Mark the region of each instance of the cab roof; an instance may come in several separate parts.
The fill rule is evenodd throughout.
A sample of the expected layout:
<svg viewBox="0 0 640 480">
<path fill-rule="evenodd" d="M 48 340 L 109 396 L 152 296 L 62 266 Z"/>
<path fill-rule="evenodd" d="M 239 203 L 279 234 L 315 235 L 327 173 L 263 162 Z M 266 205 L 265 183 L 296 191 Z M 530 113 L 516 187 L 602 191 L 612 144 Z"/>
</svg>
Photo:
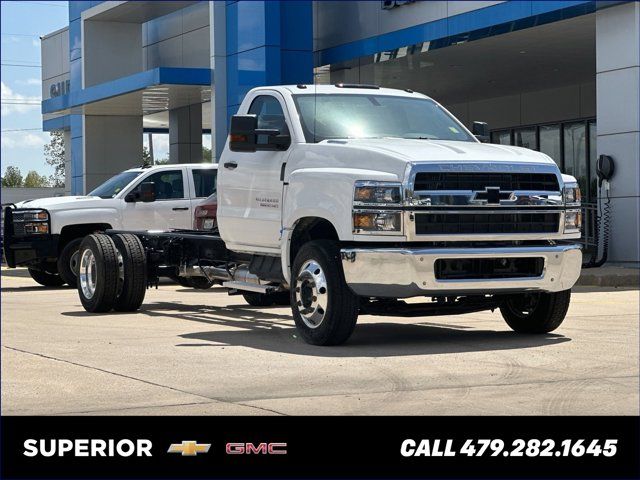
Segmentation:
<svg viewBox="0 0 640 480">
<path fill-rule="evenodd" d="M 431 98 L 423 94 L 409 89 L 404 90 L 385 88 L 374 85 L 366 85 L 342 83 L 331 85 L 305 85 L 301 84 L 297 85 L 289 85 L 269 87 L 260 87 L 283 92 L 281 93 L 298 94 L 352 94 L 375 95 L 400 96 L 412 98 Z"/>
<path fill-rule="evenodd" d="M 218 163 L 180 163 L 178 164 L 166 164 L 146 166 L 139 166 L 130 168 L 124 171 L 131 172 L 139 172 L 155 170 L 163 168 L 189 167 L 194 168 L 211 168 L 218 169 Z"/>
</svg>

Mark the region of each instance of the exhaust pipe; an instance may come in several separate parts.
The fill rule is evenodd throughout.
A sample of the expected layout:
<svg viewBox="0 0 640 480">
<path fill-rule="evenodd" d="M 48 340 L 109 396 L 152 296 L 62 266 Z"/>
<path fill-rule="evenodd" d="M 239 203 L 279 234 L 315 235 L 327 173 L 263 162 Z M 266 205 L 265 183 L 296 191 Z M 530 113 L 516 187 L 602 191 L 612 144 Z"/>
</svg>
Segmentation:
<svg viewBox="0 0 640 480">
<path fill-rule="evenodd" d="M 209 266 L 192 266 L 182 267 L 180 270 L 180 276 L 191 277 L 204 277 L 210 279 L 225 281 L 234 281 L 259 285 L 261 284 L 260 278 L 250 272 L 247 266 L 243 265 L 228 271 L 222 268 Z"/>
</svg>

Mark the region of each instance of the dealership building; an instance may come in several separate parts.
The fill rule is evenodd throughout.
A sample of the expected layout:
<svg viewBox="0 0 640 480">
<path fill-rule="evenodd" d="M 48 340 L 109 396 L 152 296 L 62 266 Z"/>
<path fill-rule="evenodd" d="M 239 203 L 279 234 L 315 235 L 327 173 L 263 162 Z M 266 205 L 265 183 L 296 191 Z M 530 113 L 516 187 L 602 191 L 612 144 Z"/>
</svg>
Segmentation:
<svg viewBox="0 0 640 480">
<path fill-rule="evenodd" d="M 612 156 L 616 168 L 610 184 L 611 238 L 608 261 L 631 266 L 640 266 L 640 2 L 549 1 L 365 1 L 361 2 L 317 1 L 69 1 L 69 26 L 42 38 L 43 126 L 45 131 L 63 130 L 67 157 L 67 193 L 84 194 L 114 174 L 141 163 L 145 133 L 168 135 L 170 163 L 202 162 L 203 134 L 210 134 L 214 159 L 220 156 L 230 120 L 248 90 L 259 85 L 348 82 L 416 90 L 435 98 L 467 125 L 476 120 L 488 122 L 493 143 L 517 145 L 542 151 L 552 157 L 564 172 L 577 176 L 586 199 L 593 202 L 599 195 L 595 167 L 599 155 Z"/>
</svg>

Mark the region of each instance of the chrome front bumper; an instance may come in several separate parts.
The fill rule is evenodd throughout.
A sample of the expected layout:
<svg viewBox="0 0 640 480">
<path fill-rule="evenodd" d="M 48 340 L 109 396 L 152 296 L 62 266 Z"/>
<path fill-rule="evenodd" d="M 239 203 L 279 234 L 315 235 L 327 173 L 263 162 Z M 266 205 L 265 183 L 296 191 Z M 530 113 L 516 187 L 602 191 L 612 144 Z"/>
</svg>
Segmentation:
<svg viewBox="0 0 640 480">
<path fill-rule="evenodd" d="M 415 248 L 346 248 L 341 250 L 341 256 L 346 282 L 356 295 L 374 297 L 401 298 L 429 295 L 448 295 L 504 293 L 522 291 L 538 291 L 555 292 L 569 289 L 576 283 L 581 271 L 582 254 L 579 245 L 556 245 L 550 246 L 495 248 L 453 248 L 437 249 Z M 437 279 L 435 273 L 435 262 L 439 259 L 482 258 L 507 258 L 510 257 L 531 257 L 544 259 L 544 267 L 541 275 L 537 277 L 498 279 L 480 279 L 446 280 Z"/>
</svg>

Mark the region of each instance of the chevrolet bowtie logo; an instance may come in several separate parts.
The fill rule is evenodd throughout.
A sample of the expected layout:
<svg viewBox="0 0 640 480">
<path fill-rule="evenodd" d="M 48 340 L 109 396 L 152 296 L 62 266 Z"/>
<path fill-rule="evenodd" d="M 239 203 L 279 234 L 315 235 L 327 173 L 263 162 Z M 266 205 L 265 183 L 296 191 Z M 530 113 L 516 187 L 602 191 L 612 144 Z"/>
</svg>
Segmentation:
<svg viewBox="0 0 640 480">
<path fill-rule="evenodd" d="M 206 453 L 209 451 L 211 444 L 200 444 L 195 441 L 183 441 L 179 444 L 171 444 L 168 450 L 168 453 L 181 453 L 182 456 L 195 456 L 199 453 Z"/>
<path fill-rule="evenodd" d="M 484 191 L 476 191 L 471 202 L 478 203 L 494 205 L 499 205 L 502 200 L 508 200 L 512 198 L 514 192 L 508 191 L 501 191 L 499 187 L 486 187 Z"/>
</svg>

